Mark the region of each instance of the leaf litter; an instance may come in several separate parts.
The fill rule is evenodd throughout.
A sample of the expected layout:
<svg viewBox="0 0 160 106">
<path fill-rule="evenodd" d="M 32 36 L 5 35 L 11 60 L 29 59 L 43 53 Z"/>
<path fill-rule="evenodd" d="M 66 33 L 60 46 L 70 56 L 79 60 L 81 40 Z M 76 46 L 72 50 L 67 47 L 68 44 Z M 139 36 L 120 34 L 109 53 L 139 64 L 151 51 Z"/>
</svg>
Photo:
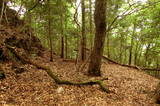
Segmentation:
<svg viewBox="0 0 160 106">
<path fill-rule="evenodd" d="M 151 96 L 156 88 L 156 87 L 159 82 L 159 80 L 149 75 L 142 71 L 113 64 L 109 64 L 103 63 L 102 66 L 102 77 L 106 77 L 110 80 L 104 81 L 105 85 L 111 90 L 111 93 L 106 93 L 101 90 L 98 85 L 92 85 L 94 86 L 88 85 L 82 86 L 58 85 L 48 76 L 46 72 L 35 67 L 31 65 L 25 65 L 26 71 L 20 74 L 16 74 L 12 68 L 12 62 L 0 64 L 5 71 L 6 75 L 6 79 L 0 81 L 0 105 L 4 106 L 9 105 L 7 106 L 13 105 L 17 106 L 18 105 L 31 106 L 29 105 L 41 106 L 45 105 L 52 106 L 158 106 L 154 102 Z M 87 69 L 87 65 L 82 72 L 77 72 L 75 67 L 75 63 L 71 62 L 63 62 L 63 60 L 56 56 L 54 56 L 54 62 L 50 62 L 48 57 L 49 53 L 47 51 L 42 59 L 42 57 L 37 57 L 33 58 L 36 62 L 52 67 L 57 74 L 58 74 L 61 79 L 65 79 L 73 81 L 83 81 L 92 78 L 85 75 Z"/>
</svg>

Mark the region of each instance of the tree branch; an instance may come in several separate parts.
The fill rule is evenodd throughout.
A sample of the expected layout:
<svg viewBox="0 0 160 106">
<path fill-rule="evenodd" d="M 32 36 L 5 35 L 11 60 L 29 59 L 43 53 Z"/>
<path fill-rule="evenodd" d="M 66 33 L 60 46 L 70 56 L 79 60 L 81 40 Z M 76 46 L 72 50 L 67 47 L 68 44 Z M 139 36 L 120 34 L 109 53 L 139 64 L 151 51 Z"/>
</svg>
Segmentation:
<svg viewBox="0 0 160 106">
<path fill-rule="evenodd" d="M 139 9 L 133 9 L 129 11 L 128 11 L 134 4 L 135 6 L 135 3 L 130 5 L 130 7 L 120 15 L 116 16 L 108 27 L 107 30 L 108 31 L 109 31 L 115 28 L 115 27 L 112 27 L 116 21 L 117 21 L 120 16 L 122 18 L 118 20 L 120 21 L 121 20 L 122 20 L 127 16 L 139 11 L 143 10 L 147 8 L 149 8 L 158 4 L 159 2 L 160 4 L 160 1 L 156 2 L 155 1 L 152 5 L 148 5 L 143 7 Z M 118 24 L 114 25 L 116 26 Z M 126 13 L 127 13 L 127 14 L 126 15 Z"/>
</svg>

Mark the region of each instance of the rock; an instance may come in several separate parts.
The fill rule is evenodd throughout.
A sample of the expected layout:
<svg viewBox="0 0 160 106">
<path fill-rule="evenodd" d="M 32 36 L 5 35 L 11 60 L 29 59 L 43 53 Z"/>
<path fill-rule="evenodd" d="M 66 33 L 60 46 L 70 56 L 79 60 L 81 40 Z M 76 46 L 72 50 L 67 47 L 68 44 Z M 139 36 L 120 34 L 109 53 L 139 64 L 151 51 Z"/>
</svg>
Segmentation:
<svg viewBox="0 0 160 106">
<path fill-rule="evenodd" d="M 59 87 L 58 89 L 57 87 L 57 93 L 61 93 L 65 90 L 64 89 L 63 87 Z"/>
</svg>

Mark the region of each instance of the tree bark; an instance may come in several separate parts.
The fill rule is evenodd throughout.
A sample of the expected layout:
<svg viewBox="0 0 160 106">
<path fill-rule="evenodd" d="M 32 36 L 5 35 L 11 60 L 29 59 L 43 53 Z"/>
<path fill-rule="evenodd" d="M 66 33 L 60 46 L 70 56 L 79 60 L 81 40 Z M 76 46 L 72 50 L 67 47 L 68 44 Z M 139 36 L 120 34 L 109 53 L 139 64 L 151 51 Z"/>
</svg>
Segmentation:
<svg viewBox="0 0 160 106">
<path fill-rule="evenodd" d="M 138 46 L 138 42 L 137 40 L 136 45 L 134 57 L 134 65 L 138 64 L 135 62 L 137 62 L 137 58 L 138 52 L 137 54 Z"/>
<path fill-rule="evenodd" d="M 80 56 L 80 60 L 84 61 L 86 58 L 86 53 L 85 49 L 86 47 L 86 39 L 85 30 L 86 26 L 85 25 L 85 0 L 81 0 L 81 4 L 82 14 L 82 29 L 81 42 L 81 47 L 80 52 L 81 50 Z"/>
<path fill-rule="evenodd" d="M 90 31 L 90 48 L 92 51 L 93 45 L 93 26 L 92 22 L 93 24 L 92 15 L 92 0 L 89 0 L 89 8 L 90 12 L 89 17 Z"/>
<path fill-rule="evenodd" d="M 107 35 L 107 56 L 110 58 L 111 57 L 110 52 L 110 32 L 108 30 Z"/>
<path fill-rule="evenodd" d="M 146 48 L 145 57 L 144 61 L 145 59 L 145 66 L 148 66 L 149 65 L 148 62 L 149 61 L 148 56 L 150 55 L 148 55 L 151 44 L 152 43 L 149 43 Z"/>
<path fill-rule="evenodd" d="M 137 57 L 137 65 L 140 65 L 138 66 L 142 65 L 141 59 L 142 57 L 143 45 L 144 44 L 142 44 L 139 49 L 139 51 L 138 49 L 139 53 Z"/>
<path fill-rule="evenodd" d="M 68 58 L 68 40 L 66 35 L 65 38 L 65 57 Z"/>
<path fill-rule="evenodd" d="M 123 39 L 123 34 L 120 34 L 121 38 L 120 36 L 120 46 L 119 50 L 120 48 L 119 58 L 119 62 L 122 63 L 123 57 L 123 45 L 124 39 L 123 41 L 124 37 Z"/>
<path fill-rule="evenodd" d="M 61 16 L 60 14 L 61 22 L 61 58 L 64 58 L 64 45 L 65 47 L 64 42 L 64 24 L 63 26 L 64 22 L 64 18 L 63 13 L 64 15 L 63 10 L 63 5 L 62 0 L 61 1 L 60 5 L 61 11 Z"/>
<path fill-rule="evenodd" d="M 101 69 L 101 62 L 103 53 L 104 45 L 106 34 L 106 0 L 96 0 L 95 7 L 95 17 L 94 15 L 95 23 L 96 31 L 95 35 L 94 46 L 93 51 L 91 53 L 91 58 L 88 71 L 89 75 L 94 76 L 100 76 L 101 74 L 100 67 Z"/>
<path fill-rule="evenodd" d="M 129 63 L 127 64 L 131 65 L 132 63 L 132 54 L 134 42 L 134 37 L 133 39 L 135 32 L 135 24 L 134 26 L 133 33 L 131 37 L 131 44 L 129 52 Z"/>
<path fill-rule="evenodd" d="M 51 29 L 51 13 L 50 0 L 48 0 L 48 34 L 49 38 L 50 50 L 50 61 L 53 61 L 53 47 L 52 42 Z"/>
</svg>

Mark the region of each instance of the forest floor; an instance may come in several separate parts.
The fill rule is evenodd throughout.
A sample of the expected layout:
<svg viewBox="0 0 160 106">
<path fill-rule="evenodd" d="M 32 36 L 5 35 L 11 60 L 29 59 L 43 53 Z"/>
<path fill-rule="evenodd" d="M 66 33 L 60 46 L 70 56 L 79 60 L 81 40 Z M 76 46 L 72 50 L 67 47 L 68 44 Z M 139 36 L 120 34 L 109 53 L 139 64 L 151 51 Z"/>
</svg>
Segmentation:
<svg viewBox="0 0 160 106">
<path fill-rule="evenodd" d="M 6 79 L 0 81 L 0 105 L 8 106 L 13 105 L 25 105 L 29 106 L 32 105 L 39 106 L 43 105 L 56 106 L 157 106 L 153 101 L 152 96 L 154 91 L 156 87 L 159 82 L 159 80 L 141 71 L 113 64 L 109 64 L 103 63 L 102 68 L 102 77 L 106 77 L 110 79 L 105 81 L 104 80 L 105 85 L 112 93 L 106 93 L 101 90 L 98 85 L 85 85 L 81 86 L 61 85 L 56 84 L 53 79 L 50 78 L 44 70 L 37 69 L 37 68 L 31 65 L 25 65 L 26 71 L 20 74 L 16 74 L 13 68 L 12 63 L 9 62 L 4 64 L 0 64 L 5 71 L 6 75 Z M 54 61 L 52 62 L 49 61 L 49 55 L 47 51 L 43 57 L 39 57 L 31 58 L 35 61 L 41 64 L 52 67 L 57 74 L 58 74 L 61 79 L 65 79 L 73 81 L 83 81 L 92 78 L 85 75 L 86 71 L 80 72 L 76 71 L 75 64 L 74 62 L 65 62 L 60 58 L 54 55 Z"/>
<path fill-rule="evenodd" d="M 102 63 L 102 76 L 109 79 L 103 82 L 111 92 L 107 93 L 101 90 L 101 88 L 97 85 L 85 85 L 81 86 L 67 85 L 59 85 L 55 83 L 53 79 L 49 77 L 46 71 L 39 69 L 32 65 L 26 64 L 22 68 L 21 72 L 16 72 L 19 67 L 15 66 L 11 61 L 15 56 L 9 52 L 6 56 L 6 51 L 7 49 L 6 44 L 27 51 L 36 51 L 35 54 L 41 54 L 40 50 L 42 46 L 37 38 L 30 35 L 34 35 L 30 31 L 31 28 L 24 25 L 23 21 L 17 19 L 15 22 L 15 17 L 12 17 L 13 10 L 7 10 L 7 13 L 13 22 L 10 22 L 11 26 L 0 26 L 0 34 L 1 38 L 0 43 L 0 60 L 4 59 L 3 58 L 11 60 L 9 62 L 1 62 L 0 65 L 4 71 L 6 78 L 0 81 L 0 105 L 5 106 L 15 106 L 19 105 L 28 106 L 33 106 L 31 105 L 40 106 L 46 105 L 53 106 L 156 106 L 152 98 L 157 85 L 160 81 L 157 79 L 141 71 L 135 69 L 119 66 L 121 65 Z M 87 70 L 86 66 L 83 71 L 77 71 L 74 62 L 65 62 L 60 58 L 54 55 L 54 61 L 52 62 L 49 61 L 49 52 L 44 51 L 44 56 L 38 57 L 32 57 L 28 58 L 31 59 L 37 63 L 52 67 L 55 73 L 57 73 L 60 78 L 72 81 L 85 81 L 92 78 L 85 75 Z M 13 58 L 4 58 L 8 56 Z M 94 79 L 100 79 L 100 77 Z M 17 27 L 14 26 L 17 24 Z"/>
</svg>

